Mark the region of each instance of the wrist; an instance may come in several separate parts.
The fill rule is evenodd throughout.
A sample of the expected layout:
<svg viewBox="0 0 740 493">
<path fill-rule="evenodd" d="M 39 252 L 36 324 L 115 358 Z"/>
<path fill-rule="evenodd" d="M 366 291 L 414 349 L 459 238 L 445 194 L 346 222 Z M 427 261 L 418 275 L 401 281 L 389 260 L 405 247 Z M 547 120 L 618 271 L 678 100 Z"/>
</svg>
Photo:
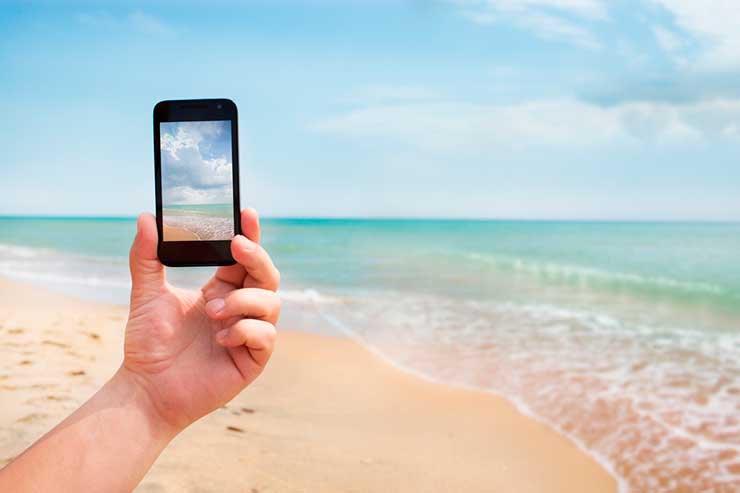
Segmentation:
<svg viewBox="0 0 740 493">
<path fill-rule="evenodd" d="M 163 448 L 183 429 L 173 425 L 163 418 L 145 384 L 139 376 L 122 365 L 114 375 L 104 387 L 103 391 L 108 392 L 112 398 L 122 407 L 130 407 L 130 411 L 141 419 L 148 432 L 149 437 Z"/>
</svg>

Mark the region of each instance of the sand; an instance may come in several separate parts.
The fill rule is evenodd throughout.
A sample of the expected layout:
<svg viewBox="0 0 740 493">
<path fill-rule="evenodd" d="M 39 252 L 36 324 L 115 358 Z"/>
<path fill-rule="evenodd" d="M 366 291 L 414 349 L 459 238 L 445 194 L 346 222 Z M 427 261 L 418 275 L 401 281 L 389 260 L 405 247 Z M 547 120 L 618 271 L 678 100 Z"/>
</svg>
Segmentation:
<svg viewBox="0 0 740 493">
<path fill-rule="evenodd" d="M 136 491 L 153 492 L 383 491 L 550 492 L 615 492 L 616 482 L 594 461 L 547 427 L 518 413 L 506 400 L 492 395 L 434 384 L 397 370 L 351 340 L 280 329 L 276 354 L 262 377 L 227 406 L 204 418 L 179 435 L 159 459 Z M 120 364 L 126 308 L 82 301 L 0 279 L 0 467 L 88 398 Z"/>
<path fill-rule="evenodd" d="M 197 234 L 186 229 L 178 227 L 163 225 L 163 236 L 165 241 L 195 241 L 200 240 Z"/>
</svg>

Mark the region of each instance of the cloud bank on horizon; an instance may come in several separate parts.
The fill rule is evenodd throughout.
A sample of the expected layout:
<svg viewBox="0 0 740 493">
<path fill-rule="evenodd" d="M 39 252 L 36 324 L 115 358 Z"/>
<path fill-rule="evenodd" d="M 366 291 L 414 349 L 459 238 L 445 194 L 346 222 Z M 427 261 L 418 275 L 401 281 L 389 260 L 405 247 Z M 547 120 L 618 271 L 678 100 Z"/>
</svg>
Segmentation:
<svg viewBox="0 0 740 493">
<path fill-rule="evenodd" d="M 543 40 L 609 56 L 610 51 L 649 72 L 631 80 L 596 79 L 576 94 L 548 98 L 536 95 L 496 104 L 467 102 L 441 95 L 426 87 L 370 86 L 364 92 L 376 96 L 409 94 L 405 97 L 355 99 L 355 106 L 346 112 L 317 120 L 312 128 L 317 131 L 351 137 L 380 137 L 405 142 L 417 148 L 459 152 L 519 148 L 547 148 L 590 149 L 637 148 L 641 145 L 682 147 L 714 142 L 740 143 L 740 85 L 727 82 L 732 74 L 740 75 L 740 32 L 735 21 L 740 14 L 740 4 L 721 0 L 651 0 L 633 3 L 638 21 L 644 28 L 666 64 L 662 74 L 650 73 L 648 49 L 642 51 L 620 32 L 613 32 L 621 13 L 612 1 L 600 0 L 450 0 L 463 17 L 476 24 L 494 29 L 507 26 L 530 33 Z M 514 86 L 533 76 L 513 65 L 493 69 L 493 84 Z"/>
</svg>

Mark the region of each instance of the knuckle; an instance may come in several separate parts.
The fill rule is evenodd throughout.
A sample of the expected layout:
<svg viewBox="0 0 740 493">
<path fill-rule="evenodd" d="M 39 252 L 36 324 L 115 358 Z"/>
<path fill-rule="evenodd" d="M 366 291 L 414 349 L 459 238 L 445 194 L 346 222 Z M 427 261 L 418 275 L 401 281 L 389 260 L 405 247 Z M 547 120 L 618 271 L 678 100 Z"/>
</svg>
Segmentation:
<svg viewBox="0 0 740 493">
<path fill-rule="evenodd" d="M 268 300 L 269 300 L 271 304 L 275 305 L 280 303 L 280 297 L 275 291 L 269 290 L 263 290 L 263 292 Z"/>
<path fill-rule="evenodd" d="M 242 319 L 237 325 L 236 323 L 237 330 L 240 336 L 240 339 L 245 340 L 247 336 L 250 331 L 250 324 L 248 319 Z"/>
<path fill-rule="evenodd" d="M 267 322 L 265 322 L 263 326 L 264 327 L 263 332 L 263 339 L 266 347 L 272 348 L 276 339 L 277 333 L 276 329 L 274 324 Z"/>
<path fill-rule="evenodd" d="M 269 303 L 269 320 L 276 320 L 279 315 L 281 309 L 282 303 L 282 299 L 278 296 L 276 292 L 272 291 L 267 291 L 268 295 Z"/>
<path fill-rule="evenodd" d="M 227 303 L 231 302 L 230 303 L 231 307 L 231 311 L 235 313 L 244 313 L 248 311 L 251 304 L 251 297 L 250 293 L 248 289 L 237 289 L 227 296 Z"/>
<path fill-rule="evenodd" d="M 234 342 L 240 342 L 245 340 L 248 333 L 248 327 L 241 322 L 236 322 L 230 329 L 228 336 L 229 339 Z"/>
<path fill-rule="evenodd" d="M 233 291 L 234 296 L 238 298 L 241 302 L 243 302 L 251 297 L 251 292 L 252 292 L 251 288 L 240 288 Z"/>
<path fill-rule="evenodd" d="M 273 313 L 273 319 L 276 323 L 278 319 L 281 312 L 282 305 L 282 301 L 278 296 Z"/>
</svg>

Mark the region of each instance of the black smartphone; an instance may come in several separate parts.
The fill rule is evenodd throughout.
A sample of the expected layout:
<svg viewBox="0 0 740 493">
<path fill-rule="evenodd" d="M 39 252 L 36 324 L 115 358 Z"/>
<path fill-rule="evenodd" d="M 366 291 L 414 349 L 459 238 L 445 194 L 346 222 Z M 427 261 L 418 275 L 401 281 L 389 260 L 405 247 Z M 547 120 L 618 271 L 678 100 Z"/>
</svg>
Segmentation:
<svg viewBox="0 0 740 493">
<path fill-rule="evenodd" d="M 237 107 L 230 99 L 203 99 L 163 101 L 156 104 L 153 113 L 156 202 L 156 214 L 159 237 L 158 254 L 160 261 L 167 266 L 209 266 L 234 264 L 230 250 L 231 238 L 240 233 L 239 170 Z"/>
</svg>

